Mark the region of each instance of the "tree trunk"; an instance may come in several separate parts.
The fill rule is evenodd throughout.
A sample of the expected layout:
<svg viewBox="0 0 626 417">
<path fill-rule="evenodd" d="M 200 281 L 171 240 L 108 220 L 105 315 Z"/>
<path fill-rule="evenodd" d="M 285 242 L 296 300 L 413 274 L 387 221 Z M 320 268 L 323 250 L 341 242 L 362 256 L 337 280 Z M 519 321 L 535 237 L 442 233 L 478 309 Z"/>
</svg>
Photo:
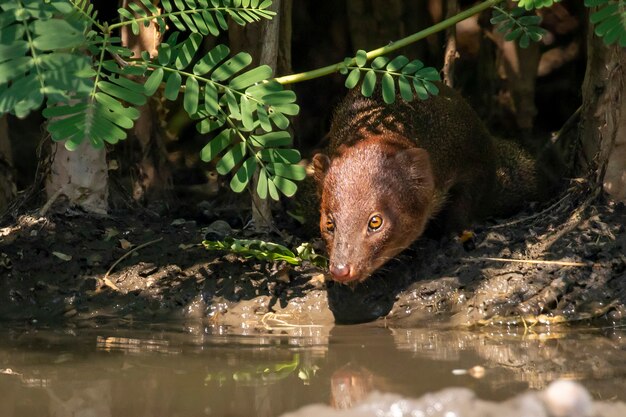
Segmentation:
<svg viewBox="0 0 626 417">
<path fill-rule="evenodd" d="M 432 24 L 431 15 L 438 12 L 429 12 L 427 0 L 421 0 L 410 2 L 399 0 L 380 1 L 376 0 L 350 0 L 346 2 L 350 35 L 354 52 L 358 49 L 369 50 L 383 46 L 390 42 L 398 40 L 422 29 Z M 403 48 L 398 54 L 405 54 L 410 58 L 431 59 L 427 51 L 428 45 L 422 41 Z M 433 56 L 437 57 L 442 54 L 437 50 Z"/>
<path fill-rule="evenodd" d="M 50 175 L 46 183 L 46 193 L 49 203 L 54 202 L 59 196 L 63 195 L 67 197 L 71 205 L 80 207 L 88 213 L 99 214 L 106 214 L 108 210 L 108 173 L 105 148 L 97 149 L 92 146 L 89 140 L 87 137 L 75 151 L 69 151 L 61 144 L 52 143 L 52 151 L 54 158 L 50 170 Z"/>
<path fill-rule="evenodd" d="M 535 88 L 540 56 L 539 44 L 534 42 L 527 48 L 520 48 L 516 41 L 505 41 L 502 34 L 494 32 L 494 37 L 498 46 L 501 58 L 501 65 L 500 72 L 506 80 L 506 87 L 510 95 L 510 105 L 515 118 L 515 123 L 521 138 L 526 140 L 531 138 L 534 125 L 534 120 L 537 113 L 535 102 Z"/>
<path fill-rule="evenodd" d="M 133 133 L 139 144 L 141 157 L 135 159 L 133 154 L 136 175 L 132 185 L 134 200 L 144 203 L 149 203 L 158 200 L 167 199 L 170 195 L 172 188 L 171 170 L 168 164 L 163 132 L 159 122 L 158 111 L 153 100 L 149 100 L 146 104 L 140 107 L 140 117 L 135 123 Z M 135 36 L 127 25 L 121 29 L 122 44 L 132 50 L 135 56 L 140 56 L 141 52 L 146 51 L 154 58 L 157 54 L 157 49 L 161 41 L 161 35 L 156 24 L 152 21 L 149 26 L 139 25 L 139 34 Z M 128 8 L 128 0 L 123 0 L 122 8 Z M 130 0 L 138 5 L 142 4 L 138 0 Z M 159 1 L 152 1 L 156 5 Z"/>
<path fill-rule="evenodd" d="M 84 138 L 83 142 L 73 151 L 68 151 L 62 144 L 52 143 L 51 152 L 54 156 L 50 168 L 50 172 L 46 182 L 46 196 L 48 201 L 44 207 L 47 208 L 62 195 L 66 196 L 72 206 L 77 206 L 88 213 L 99 214 L 106 214 L 108 210 L 108 169 L 106 157 L 106 147 L 95 149 L 91 144 L 89 138 Z M 82 7 L 87 7 L 88 2 Z"/>
<path fill-rule="evenodd" d="M 10 145 L 7 119 L 7 115 L 0 116 L 0 216 L 2 215 L 16 194 L 16 186 L 13 177 L 13 168 L 11 147 Z"/>
<path fill-rule="evenodd" d="M 588 53 L 586 72 L 582 90 L 583 100 L 579 129 L 581 147 L 578 153 L 578 166 L 585 172 L 594 172 L 596 181 L 610 195 L 619 200 L 626 201 L 626 72 L 626 50 L 616 45 L 609 47 L 605 46 L 602 40 L 596 36 L 591 28 L 588 31 L 587 49 Z"/>
<path fill-rule="evenodd" d="M 229 29 L 229 39 L 232 52 L 246 51 L 252 55 L 253 59 L 252 65 L 267 65 L 271 67 L 274 74 L 291 72 L 291 20 L 292 0 L 274 0 L 270 9 L 278 14 L 271 20 L 264 20 L 253 25 L 247 25 L 243 27 L 231 23 Z M 272 218 L 270 202 L 269 198 L 264 200 L 258 197 L 256 190 L 258 176 L 256 172 L 250 185 L 252 198 L 252 219 L 257 232 L 268 231 L 272 226 Z"/>
</svg>

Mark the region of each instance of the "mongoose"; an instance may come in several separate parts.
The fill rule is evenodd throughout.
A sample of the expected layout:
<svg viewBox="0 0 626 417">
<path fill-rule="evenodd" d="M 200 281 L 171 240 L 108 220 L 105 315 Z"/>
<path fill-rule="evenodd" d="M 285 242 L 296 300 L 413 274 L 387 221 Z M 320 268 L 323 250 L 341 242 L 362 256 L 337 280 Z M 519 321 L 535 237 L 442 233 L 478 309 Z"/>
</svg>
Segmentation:
<svg viewBox="0 0 626 417">
<path fill-rule="evenodd" d="M 343 283 L 359 283 L 421 236 L 428 223 L 434 221 L 445 231 L 459 231 L 473 220 L 495 215 L 504 216 L 517 209 L 525 202 L 540 199 L 540 190 L 535 160 L 513 142 L 493 138 L 470 106 L 452 89 L 439 84 L 440 94 L 425 100 L 404 101 L 399 96 L 391 106 L 384 103 L 379 90 L 370 98 L 363 97 L 359 91 L 351 91 L 337 108 L 331 125 L 328 155 L 318 154 L 314 156 L 315 179 L 321 194 L 320 229 L 330 258 L 329 269 L 333 280 Z"/>
</svg>

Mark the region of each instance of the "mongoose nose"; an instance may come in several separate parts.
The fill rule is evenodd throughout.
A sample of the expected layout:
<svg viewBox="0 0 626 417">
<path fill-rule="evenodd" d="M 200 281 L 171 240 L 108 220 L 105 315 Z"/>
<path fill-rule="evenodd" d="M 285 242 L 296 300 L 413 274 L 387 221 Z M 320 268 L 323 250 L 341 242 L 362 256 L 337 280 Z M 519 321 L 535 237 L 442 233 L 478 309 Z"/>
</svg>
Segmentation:
<svg viewBox="0 0 626 417">
<path fill-rule="evenodd" d="M 350 266 L 346 264 L 331 264 L 329 269 L 335 280 L 339 281 L 343 281 L 349 276 L 350 272 Z"/>
</svg>

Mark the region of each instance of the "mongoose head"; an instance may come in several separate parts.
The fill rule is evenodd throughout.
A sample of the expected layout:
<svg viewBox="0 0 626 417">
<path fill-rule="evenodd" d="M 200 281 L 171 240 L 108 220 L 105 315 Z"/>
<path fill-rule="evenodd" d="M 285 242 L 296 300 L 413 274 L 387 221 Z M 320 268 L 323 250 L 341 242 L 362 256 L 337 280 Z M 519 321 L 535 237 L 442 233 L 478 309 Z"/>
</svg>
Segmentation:
<svg viewBox="0 0 626 417">
<path fill-rule="evenodd" d="M 428 152 L 423 149 L 387 141 L 385 136 L 374 136 L 358 142 L 353 146 L 341 148 L 332 160 L 322 153 L 314 156 L 315 177 L 321 194 L 320 223 L 321 234 L 325 242 L 330 260 L 329 269 L 333 280 L 343 283 L 358 283 L 369 277 L 372 273 L 407 247 L 422 234 L 432 209 L 434 189 L 434 180 Z"/>
</svg>

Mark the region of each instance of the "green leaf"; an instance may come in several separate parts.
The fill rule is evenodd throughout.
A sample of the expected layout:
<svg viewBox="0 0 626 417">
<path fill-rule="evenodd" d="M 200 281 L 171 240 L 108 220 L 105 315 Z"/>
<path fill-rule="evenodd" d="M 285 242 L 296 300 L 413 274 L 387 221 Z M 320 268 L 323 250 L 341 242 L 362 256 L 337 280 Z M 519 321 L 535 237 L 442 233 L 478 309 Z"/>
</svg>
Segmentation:
<svg viewBox="0 0 626 417">
<path fill-rule="evenodd" d="M 164 93 L 165 98 L 172 101 L 176 100 L 180 91 L 182 83 L 181 75 L 177 72 L 172 72 L 169 76 L 166 82 Z"/>
<path fill-rule="evenodd" d="M 237 171 L 231 180 L 230 186 L 233 191 L 237 193 L 242 192 L 246 187 L 253 175 L 256 169 L 257 165 L 256 160 L 254 156 L 247 159 Z"/>
<path fill-rule="evenodd" d="M 244 52 L 240 52 L 219 66 L 211 75 L 211 79 L 218 82 L 223 81 L 229 78 L 234 74 L 242 69 L 246 67 L 252 62 L 252 58 L 249 54 Z"/>
<path fill-rule="evenodd" d="M 303 166 L 299 165 L 288 164 L 280 163 L 273 163 L 268 166 L 268 170 L 274 174 L 283 177 L 299 181 L 304 179 L 306 176 L 306 170 Z"/>
<path fill-rule="evenodd" d="M 216 169 L 219 174 L 224 175 L 231 171 L 234 167 L 242 161 L 246 154 L 246 150 L 245 143 L 240 142 L 235 144 L 234 144 L 230 150 L 226 152 L 219 162 L 216 164 Z"/>
<path fill-rule="evenodd" d="M 234 78 L 230 81 L 229 86 L 231 89 L 238 90 L 242 90 L 252 85 L 268 79 L 272 76 L 272 69 L 267 65 L 261 65 Z"/>
<path fill-rule="evenodd" d="M 291 149 L 281 149 L 271 148 L 269 149 L 263 149 L 258 152 L 258 155 L 260 159 L 267 162 L 271 162 L 286 163 L 295 164 L 299 162 L 301 158 L 300 154 L 297 150 Z"/>
<path fill-rule="evenodd" d="M 52 19 L 48 20 L 35 20 L 33 23 L 34 34 L 38 35 L 33 41 L 33 46 L 37 49 L 43 51 L 49 51 L 63 48 L 64 49 L 74 48 L 83 45 L 86 41 L 81 28 L 76 28 L 65 20 L 57 19 Z"/>
<path fill-rule="evenodd" d="M 147 79 L 144 85 L 145 94 L 148 96 L 152 96 L 156 91 L 159 87 L 162 81 L 164 75 L 164 71 L 162 68 L 158 68 L 153 71 Z"/>
<path fill-rule="evenodd" d="M 382 77 L 382 89 L 383 99 L 385 103 L 390 104 L 395 101 L 395 85 L 393 77 L 388 73 L 384 73 Z"/>
<path fill-rule="evenodd" d="M 402 71 L 403 74 L 413 74 L 424 67 L 424 65 L 421 61 L 416 59 L 412 61 L 403 68 Z"/>
<path fill-rule="evenodd" d="M 351 89 L 355 87 L 358 83 L 360 79 L 360 70 L 358 69 L 353 69 L 350 73 L 345 82 L 345 87 Z"/>
<path fill-rule="evenodd" d="M 260 123 L 262 129 L 266 132 L 270 132 L 272 131 L 272 127 L 269 116 L 267 112 L 267 111 L 263 105 L 258 104 L 257 107 L 257 116 Z"/>
<path fill-rule="evenodd" d="M 279 195 L 278 190 L 276 186 L 272 180 L 271 180 L 267 182 L 269 194 L 272 199 L 276 201 L 280 200 L 279 199 Z"/>
<path fill-rule="evenodd" d="M 25 55 L 27 51 L 29 51 L 28 45 L 26 41 L 16 41 L 11 44 L 5 45 L 0 44 L 0 63 Z"/>
<path fill-rule="evenodd" d="M 212 15 L 206 10 L 202 10 L 202 16 L 206 24 L 211 35 L 215 37 L 219 35 L 219 28 L 218 28 Z"/>
<path fill-rule="evenodd" d="M 429 94 L 434 95 L 438 95 L 439 91 L 438 87 L 434 84 L 433 83 L 428 81 L 424 81 L 423 84 Z"/>
<path fill-rule="evenodd" d="M 256 103 L 252 102 L 249 98 L 245 96 L 241 96 L 241 101 L 240 99 L 241 107 L 240 105 L 242 119 L 242 123 L 246 131 L 250 131 L 254 129 L 255 126 L 254 121 L 254 116 L 253 114 L 256 109 Z"/>
<path fill-rule="evenodd" d="M 297 185 L 292 181 L 283 177 L 277 176 L 270 179 L 270 180 L 282 193 L 288 197 L 292 197 L 296 193 L 297 189 Z"/>
<path fill-rule="evenodd" d="M 183 107 L 187 113 L 191 115 L 196 113 L 198 108 L 199 92 L 199 86 L 197 80 L 193 77 L 189 76 L 186 81 L 184 99 L 183 103 Z"/>
<path fill-rule="evenodd" d="M 216 86 L 212 83 L 205 83 L 204 96 L 204 103 L 206 109 L 210 115 L 217 115 L 219 109 L 218 94 Z"/>
<path fill-rule="evenodd" d="M 239 106 L 237 99 L 231 90 L 226 90 L 224 94 L 225 99 L 229 109 L 230 117 L 239 120 L 241 119 L 241 114 Z"/>
<path fill-rule="evenodd" d="M 366 64 L 367 60 L 367 55 L 366 51 L 362 50 L 358 50 L 356 54 L 356 58 L 355 58 L 357 66 L 359 67 L 363 67 Z"/>
<path fill-rule="evenodd" d="M 288 146 L 291 145 L 292 141 L 291 135 L 286 131 L 278 131 L 260 135 L 251 135 L 250 137 L 252 141 L 256 146 L 264 148 L 284 146 Z"/>
<path fill-rule="evenodd" d="M 266 171 L 262 168 L 259 172 L 257 184 L 257 194 L 261 199 L 265 199 L 267 198 L 268 190 L 268 181 Z"/>
<path fill-rule="evenodd" d="M 388 64 L 387 63 L 386 69 L 393 72 L 397 71 L 401 69 L 409 63 L 409 59 L 402 55 L 400 55 L 396 57 Z"/>
<path fill-rule="evenodd" d="M 170 45 L 166 43 L 162 43 L 159 47 L 158 50 L 158 54 L 157 59 L 159 64 L 164 65 L 168 65 L 172 56 L 172 49 Z"/>
<path fill-rule="evenodd" d="M 508 33 L 504 36 L 504 39 L 507 41 L 512 41 L 516 39 L 522 34 L 522 29 L 520 28 L 518 28 Z"/>
<path fill-rule="evenodd" d="M 268 94 L 264 95 L 259 99 L 267 105 L 279 105 L 293 103 L 296 99 L 296 94 L 291 90 L 281 90 L 283 91 L 272 92 Z"/>
<path fill-rule="evenodd" d="M 279 112 L 271 112 L 269 115 L 270 120 L 276 125 L 279 129 L 284 130 L 289 126 L 289 119 L 281 113 Z"/>
<path fill-rule="evenodd" d="M 177 69 L 183 69 L 187 67 L 191 62 L 200 45 L 201 45 L 202 37 L 199 33 L 192 33 L 187 40 L 178 46 L 178 52 L 177 56 L 175 60 L 175 65 Z"/>
<path fill-rule="evenodd" d="M 203 75 L 214 69 L 219 63 L 227 57 L 230 52 L 229 48 L 221 43 L 215 47 L 204 56 L 194 65 L 193 69 L 193 73 L 197 75 Z"/>
<path fill-rule="evenodd" d="M 367 97 L 371 97 L 373 93 L 376 83 L 376 74 L 372 71 L 368 71 L 365 75 L 361 88 L 361 92 L 363 96 Z"/>
<path fill-rule="evenodd" d="M 382 69 L 388 63 L 389 59 L 383 56 L 379 56 L 372 61 L 371 66 L 374 69 Z"/>
<path fill-rule="evenodd" d="M 434 68 L 430 67 L 426 67 L 416 72 L 415 76 L 418 77 L 425 79 L 423 80 L 434 81 L 441 81 L 441 79 L 438 71 Z"/>
<path fill-rule="evenodd" d="M 250 86 L 245 91 L 246 95 L 260 99 L 270 94 L 285 91 L 282 85 L 274 80 Z"/>
<path fill-rule="evenodd" d="M 228 24 L 224 16 L 221 11 L 217 10 L 214 12 L 216 20 L 218 24 L 222 29 L 223 30 L 227 30 L 228 28 Z"/>
<path fill-rule="evenodd" d="M 526 48 L 529 46 L 530 42 L 530 37 L 527 35 L 529 34 L 523 33 L 519 40 L 519 46 L 522 48 Z"/>
<path fill-rule="evenodd" d="M 414 96 L 413 91 L 411 87 L 411 85 L 407 78 L 403 75 L 402 75 L 398 77 L 398 85 L 401 96 L 405 101 L 409 102 L 413 100 Z"/>
<path fill-rule="evenodd" d="M 146 98 L 143 94 L 135 92 L 117 84 L 105 81 L 99 81 L 98 84 L 98 89 L 114 97 L 118 98 L 134 105 L 140 106 L 146 103 Z"/>
<path fill-rule="evenodd" d="M 429 97 L 428 93 L 421 80 L 417 78 L 413 78 L 413 86 L 417 94 L 419 99 L 424 100 L 428 98 Z"/>
<path fill-rule="evenodd" d="M 293 116 L 298 114 L 299 112 L 299 105 L 298 105 L 294 103 L 283 103 L 285 104 L 280 104 L 272 105 L 271 108 L 272 110 L 285 114 Z"/>
</svg>

